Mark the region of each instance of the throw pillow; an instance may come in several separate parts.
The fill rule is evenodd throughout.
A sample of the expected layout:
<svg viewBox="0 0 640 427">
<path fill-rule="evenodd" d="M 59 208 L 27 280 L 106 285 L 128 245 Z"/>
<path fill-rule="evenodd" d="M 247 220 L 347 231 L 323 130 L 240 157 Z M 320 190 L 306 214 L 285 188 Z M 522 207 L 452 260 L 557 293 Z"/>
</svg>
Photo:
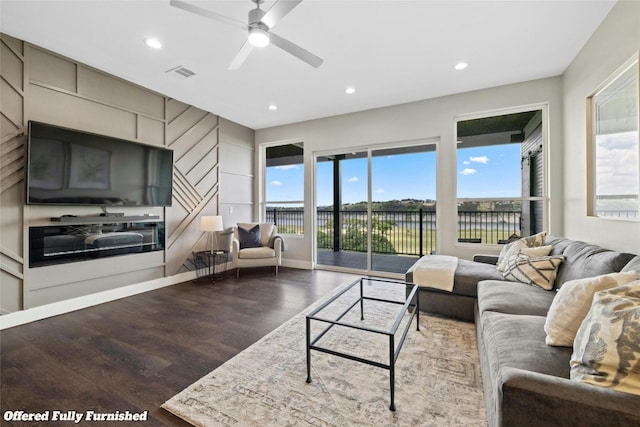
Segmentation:
<svg viewBox="0 0 640 427">
<path fill-rule="evenodd" d="M 580 381 L 640 396 L 640 342 L 638 338 L 640 334 L 640 280 L 624 286 L 596 293 L 591 307 L 577 334 L 570 363 L 571 368 L 570 375 L 571 380 Z"/>
<path fill-rule="evenodd" d="M 543 246 L 546 236 L 546 232 L 542 232 L 534 235 L 521 238 L 504 246 L 499 256 L 496 269 L 499 271 L 504 272 L 511 258 L 523 249 Z M 551 247 L 549 251 L 546 255 L 550 252 Z"/>
<path fill-rule="evenodd" d="M 640 279 L 640 274 L 633 271 L 622 273 L 614 273 L 593 277 L 573 280 L 564 283 L 555 296 L 547 314 L 544 327 L 546 334 L 546 344 L 553 346 L 564 346 L 569 347 L 573 346 L 577 331 L 590 309 L 594 294 L 599 291 L 618 287 Z"/>
<path fill-rule="evenodd" d="M 564 256 L 557 255 L 555 256 L 531 257 L 521 253 L 518 257 L 509 264 L 503 274 L 506 280 L 525 283 L 539 287 L 546 290 L 550 290 L 553 288 L 555 279 L 559 265 L 565 260 Z"/>
<path fill-rule="evenodd" d="M 242 227 L 238 227 L 239 241 L 240 245 L 240 249 L 258 247 L 262 246 L 261 242 L 260 225 L 258 224 L 248 230 Z"/>
<path fill-rule="evenodd" d="M 503 269 L 499 271 L 504 272 L 508 267 L 511 264 L 516 261 L 520 255 L 526 255 L 533 258 L 548 256 L 552 249 L 552 246 L 526 247 L 524 242 L 517 242 L 513 247 L 509 254 L 507 255 L 503 264 Z"/>
</svg>

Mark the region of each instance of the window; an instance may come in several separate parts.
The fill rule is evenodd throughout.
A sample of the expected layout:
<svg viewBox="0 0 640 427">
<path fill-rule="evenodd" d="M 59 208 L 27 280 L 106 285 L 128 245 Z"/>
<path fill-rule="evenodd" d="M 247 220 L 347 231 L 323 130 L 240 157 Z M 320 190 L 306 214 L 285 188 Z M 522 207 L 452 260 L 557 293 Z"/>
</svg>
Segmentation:
<svg viewBox="0 0 640 427">
<path fill-rule="evenodd" d="M 265 151 L 266 166 L 265 171 L 265 217 L 267 222 L 272 222 L 277 225 L 279 234 L 304 234 L 304 176 L 303 143 L 297 143 L 267 147 Z"/>
<path fill-rule="evenodd" d="M 543 109 L 457 121 L 457 240 L 462 243 L 503 244 L 512 236 L 527 236 L 544 230 L 546 214 L 545 191 Z"/>
<path fill-rule="evenodd" d="M 636 58 L 602 88 L 589 98 L 592 118 L 590 137 L 590 144 L 592 176 L 590 182 L 592 188 L 590 192 L 591 199 L 589 215 L 609 218 L 640 219 L 640 205 L 639 201 L 640 187 L 639 108 L 639 82 L 638 59 Z"/>
</svg>

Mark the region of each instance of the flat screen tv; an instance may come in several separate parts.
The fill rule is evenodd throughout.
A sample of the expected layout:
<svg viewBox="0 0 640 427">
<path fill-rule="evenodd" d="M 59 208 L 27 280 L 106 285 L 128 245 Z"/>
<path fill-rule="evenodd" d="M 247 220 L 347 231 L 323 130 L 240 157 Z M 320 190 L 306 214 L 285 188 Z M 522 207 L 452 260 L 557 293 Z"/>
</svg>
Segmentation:
<svg viewBox="0 0 640 427">
<path fill-rule="evenodd" d="M 30 120 L 28 129 L 27 166 L 27 204 L 84 205 L 105 206 L 170 206 L 172 199 L 173 161 L 173 151 L 168 149 L 61 127 Z"/>
</svg>

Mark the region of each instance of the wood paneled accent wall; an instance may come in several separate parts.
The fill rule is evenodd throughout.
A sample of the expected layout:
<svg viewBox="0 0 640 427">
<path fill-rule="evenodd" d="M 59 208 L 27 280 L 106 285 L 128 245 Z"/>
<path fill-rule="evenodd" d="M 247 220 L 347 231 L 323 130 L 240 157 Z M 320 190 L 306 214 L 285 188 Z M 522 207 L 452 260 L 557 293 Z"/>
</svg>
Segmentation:
<svg viewBox="0 0 640 427">
<path fill-rule="evenodd" d="M 24 256 L 22 232 L 24 196 L 24 176 L 25 154 L 24 143 L 26 139 L 24 135 L 25 113 L 25 61 L 24 42 L 3 35 L 0 39 L 0 109 L 1 113 L 0 130 L 0 222 L 2 226 L 0 232 L 0 312 L 8 312 L 21 309 L 23 305 L 22 288 L 24 277 Z"/>
<path fill-rule="evenodd" d="M 0 231 L 0 313 L 6 313 L 174 275 L 187 269 L 188 259 L 193 251 L 203 249 L 207 239 L 199 229 L 199 217 L 204 214 L 215 215 L 220 213 L 221 182 L 220 177 L 221 157 L 220 142 L 227 133 L 235 143 L 248 148 L 228 159 L 228 163 L 253 165 L 254 131 L 223 119 L 213 114 L 138 86 L 1 33 L 1 134 Z M 174 149 L 174 196 L 172 206 L 147 208 L 117 207 L 127 215 L 155 214 L 164 219 L 166 230 L 166 251 L 145 253 L 30 269 L 28 265 L 28 227 L 51 224 L 49 218 L 65 214 L 94 215 L 100 211 L 97 207 L 25 205 L 25 154 L 26 128 L 29 119 Z M 253 180 L 241 199 L 253 201 Z"/>
</svg>

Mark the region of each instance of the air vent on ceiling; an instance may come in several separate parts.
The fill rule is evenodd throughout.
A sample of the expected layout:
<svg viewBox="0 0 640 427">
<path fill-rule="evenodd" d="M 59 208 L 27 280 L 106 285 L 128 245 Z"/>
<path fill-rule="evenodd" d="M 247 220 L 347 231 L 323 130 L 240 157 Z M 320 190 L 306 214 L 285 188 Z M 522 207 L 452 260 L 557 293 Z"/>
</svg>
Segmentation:
<svg viewBox="0 0 640 427">
<path fill-rule="evenodd" d="M 188 69 L 181 65 L 166 71 L 166 73 L 170 73 L 175 76 L 181 79 L 186 79 L 195 75 L 195 72 L 192 71 Z"/>
</svg>

